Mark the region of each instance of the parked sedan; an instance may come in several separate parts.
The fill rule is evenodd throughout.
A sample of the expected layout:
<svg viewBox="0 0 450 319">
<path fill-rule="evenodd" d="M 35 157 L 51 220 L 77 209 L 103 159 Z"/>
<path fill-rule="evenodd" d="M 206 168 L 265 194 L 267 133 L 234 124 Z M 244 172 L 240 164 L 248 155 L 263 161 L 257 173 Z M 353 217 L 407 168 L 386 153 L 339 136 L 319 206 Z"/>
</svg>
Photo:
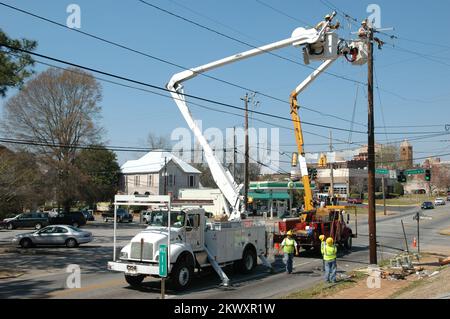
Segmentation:
<svg viewBox="0 0 450 319">
<path fill-rule="evenodd" d="M 445 200 L 442 198 L 436 198 L 434 202 L 435 207 L 436 206 L 441 205 L 446 205 Z"/>
<path fill-rule="evenodd" d="M 423 202 L 421 206 L 421 209 L 434 209 L 434 206 L 432 202 Z"/>
<path fill-rule="evenodd" d="M 13 244 L 17 244 L 24 248 L 41 245 L 64 245 L 70 248 L 76 247 L 80 244 L 88 243 L 92 241 L 93 237 L 91 232 L 84 231 L 74 227 L 66 225 L 51 225 L 34 232 L 16 235 L 12 240 Z"/>
</svg>

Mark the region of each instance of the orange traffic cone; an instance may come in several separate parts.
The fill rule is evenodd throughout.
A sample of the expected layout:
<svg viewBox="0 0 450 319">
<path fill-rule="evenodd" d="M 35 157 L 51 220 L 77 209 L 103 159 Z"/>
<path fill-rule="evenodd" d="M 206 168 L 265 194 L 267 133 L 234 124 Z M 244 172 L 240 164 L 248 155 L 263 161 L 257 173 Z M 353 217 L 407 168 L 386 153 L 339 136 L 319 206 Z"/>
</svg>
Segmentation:
<svg viewBox="0 0 450 319">
<path fill-rule="evenodd" d="M 417 242 L 416 237 L 414 237 L 412 246 L 415 248 L 417 247 Z"/>
</svg>

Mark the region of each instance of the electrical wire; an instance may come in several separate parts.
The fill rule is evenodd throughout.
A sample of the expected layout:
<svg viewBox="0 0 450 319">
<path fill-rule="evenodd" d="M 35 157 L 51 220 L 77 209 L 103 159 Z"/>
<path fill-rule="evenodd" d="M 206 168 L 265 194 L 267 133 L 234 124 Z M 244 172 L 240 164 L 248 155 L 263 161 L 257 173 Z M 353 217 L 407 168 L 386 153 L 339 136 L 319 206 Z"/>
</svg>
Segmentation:
<svg viewBox="0 0 450 319">
<path fill-rule="evenodd" d="M 5 3 L 0 2 L 0 5 L 33 17 L 57 26 L 64 28 L 64 29 L 73 31 L 94 39 L 117 47 L 131 52 L 154 60 L 159 62 L 185 70 L 191 69 L 178 64 L 156 56 L 127 46 L 81 30 L 74 28 L 70 28 L 65 25 L 55 21 L 33 13 Z M 244 86 L 203 73 L 198 74 L 204 77 L 211 79 L 230 86 L 260 94 L 260 95 L 278 102 L 289 104 L 288 101 L 275 97 L 260 91 L 244 87 Z M 304 109 L 318 114 L 348 122 L 349 120 L 340 117 L 332 114 L 321 112 L 314 108 L 306 106 L 303 106 Z M 367 126 L 361 123 L 357 123 L 358 125 L 366 127 Z"/>
<path fill-rule="evenodd" d="M 0 47 L 3 46 L 12 50 L 18 51 L 49 60 L 85 70 L 125 81 L 159 90 L 165 92 L 174 93 L 206 102 L 222 106 L 229 108 L 245 111 L 245 108 L 238 106 L 233 105 L 226 103 L 217 101 L 193 95 L 174 91 L 152 84 L 147 83 L 107 72 L 70 62 L 55 58 L 35 52 L 18 48 L 12 47 L 4 43 L 0 43 Z M 274 114 L 253 110 L 248 110 L 248 112 L 269 117 L 291 122 L 294 121 L 290 118 L 281 116 Z M 330 129 L 347 132 L 350 130 L 346 129 L 303 121 L 302 122 L 303 125 L 308 125 L 317 127 Z M 353 131 L 361 134 L 365 134 L 368 132 L 358 131 Z"/>
</svg>

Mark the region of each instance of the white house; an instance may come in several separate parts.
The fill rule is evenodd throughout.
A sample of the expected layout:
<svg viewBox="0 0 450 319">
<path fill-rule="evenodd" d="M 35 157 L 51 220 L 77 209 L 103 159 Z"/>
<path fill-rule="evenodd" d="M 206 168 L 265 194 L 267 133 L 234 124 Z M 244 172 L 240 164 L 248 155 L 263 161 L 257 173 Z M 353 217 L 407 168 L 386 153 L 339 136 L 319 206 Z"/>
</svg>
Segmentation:
<svg viewBox="0 0 450 319">
<path fill-rule="evenodd" d="M 154 195 L 161 195 L 171 193 L 176 197 L 179 189 L 194 188 L 199 188 L 199 183 L 200 171 L 169 152 L 156 150 L 146 154 L 138 160 L 132 160 L 128 161 L 121 166 L 121 179 L 120 186 L 122 192 L 131 195 L 135 194 Z"/>
</svg>

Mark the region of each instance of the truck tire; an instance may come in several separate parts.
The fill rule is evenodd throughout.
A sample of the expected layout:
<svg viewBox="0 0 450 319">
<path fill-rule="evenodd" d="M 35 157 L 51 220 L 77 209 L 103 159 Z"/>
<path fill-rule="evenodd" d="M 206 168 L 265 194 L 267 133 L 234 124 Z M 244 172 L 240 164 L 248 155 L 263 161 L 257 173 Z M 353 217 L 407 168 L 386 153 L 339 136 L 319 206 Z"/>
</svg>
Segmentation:
<svg viewBox="0 0 450 319">
<path fill-rule="evenodd" d="M 14 229 L 14 225 L 12 223 L 8 223 L 7 225 L 7 229 L 9 230 L 13 230 Z"/>
<path fill-rule="evenodd" d="M 241 272 L 245 274 L 251 273 L 256 266 L 257 264 L 257 257 L 255 252 L 253 246 L 249 246 L 244 249 L 242 260 L 241 258 L 238 265 Z"/>
<path fill-rule="evenodd" d="M 352 248 L 352 238 L 350 234 L 347 239 L 344 243 L 344 248 L 348 250 L 351 250 Z"/>
<path fill-rule="evenodd" d="M 125 273 L 125 279 L 128 284 L 132 287 L 134 288 L 138 288 L 142 286 L 141 285 L 145 277 L 145 275 L 139 275 L 135 276 L 131 275 L 126 275 Z"/>
<path fill-rule="evenodd" d="M 170 276 L 174 289 L 178 291 L 186 290 L 189 286 L 192 280 L 194 272 L 194 266 L 192 262 L 189 262 L 189 258 L 187 256 L 183 257 L 183 255 L 177 262 L 174 267 L 170 275 Z"/>
<path fill-rule="evenodd" d="M 35 225 L 35 229 L 38 230 L 42 228 L 42 224 L 40 223 L 36 223 Z"/>
</svg>

